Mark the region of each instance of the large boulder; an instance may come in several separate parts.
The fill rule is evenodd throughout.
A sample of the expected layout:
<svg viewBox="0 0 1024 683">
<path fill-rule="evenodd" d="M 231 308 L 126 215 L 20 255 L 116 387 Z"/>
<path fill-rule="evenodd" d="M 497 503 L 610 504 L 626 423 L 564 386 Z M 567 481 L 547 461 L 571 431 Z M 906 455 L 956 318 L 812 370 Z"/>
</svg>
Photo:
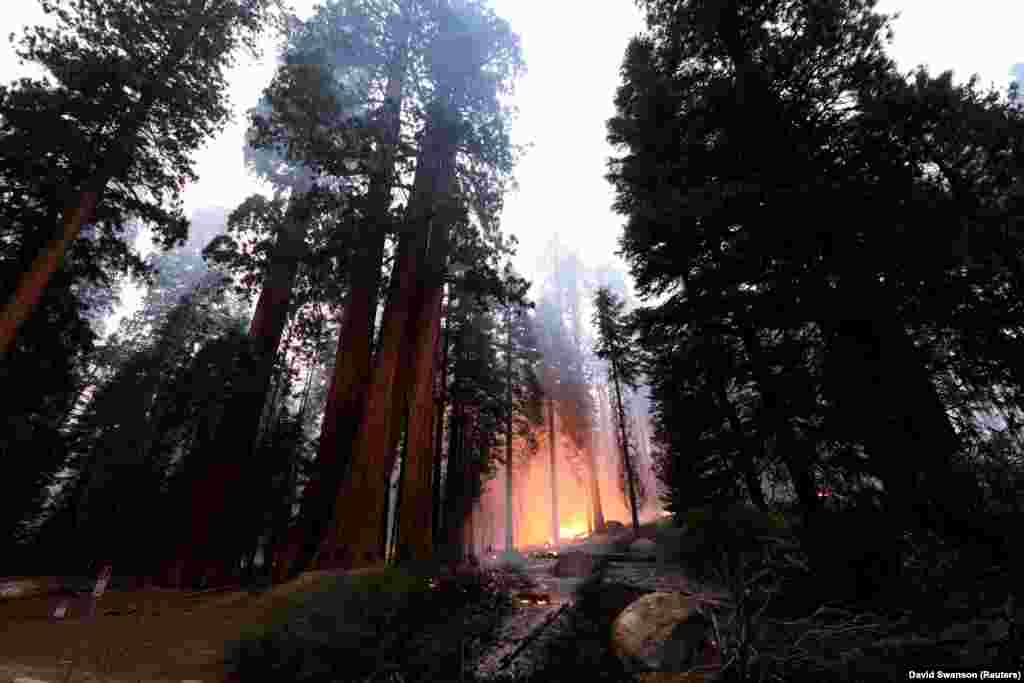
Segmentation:
<svg viewBox="0 0 1024 683">
<path fill-rule="evenodd" d="M 552 569 L 552 575 L 559 578 L 584 578 L 590 575 L 594 571 L 596 564 L 595 559 L 590 555 L 586 553 L 578 551 L 570 551 L 560 556 Z"/>
<path fill-rule="evenodd" d="M 656 592 L 640 597 L 619 614 L 612 626 L 612 649 L 628 670 L 635 672 L 680 672 L 699 667 L 709 672 L 719 665 L 711 623 L 691 598 L 679 593 Z"/>
</svg>

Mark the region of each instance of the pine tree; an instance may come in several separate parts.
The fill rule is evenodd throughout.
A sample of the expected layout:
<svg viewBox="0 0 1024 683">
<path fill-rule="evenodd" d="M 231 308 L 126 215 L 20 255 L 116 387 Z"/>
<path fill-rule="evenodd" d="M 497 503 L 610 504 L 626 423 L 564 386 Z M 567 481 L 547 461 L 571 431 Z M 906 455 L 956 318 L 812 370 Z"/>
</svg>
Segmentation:
<svg viewBox="0 0 1024 683">
<path fill-rule="evenodd" d="M 965 518 L 980 498 L 973 480 L 955 474 L 962 468 L 963 444 L 950 423 L 949 409 L 960 402 L 936 390 L 938 377 L 978 375 L 986 389 L 1017 383 L 1003 354 L 988 342 L 1016 328 L 1014 305 L 1006 297 L 1020 282 L 995 254 L 1019 251 L 1017 234 L 1003 230 L 1019 213 L 1020 116 L 998 93 L 981 94 L 973 83 L 955 87 L 949 74 L 933 77 L 920 70 L 904 78 L 883 51 L 889 20 L 865 2 L 694 3 L 643 2 L 650 31 L 629 44 L 608 139 L 625 152 L 611 162 L 608 174 L 617 191 L 616 209 L 629 217 L 622 244 L 642 296 L 662 299 L 642 315 L 641 338 L 663 373 L 652 377 L 663 456 L 683 459 L 699 435 L 671 434 L 684 406 L 700 407 L 694 424 L 730 447 L 728 457 L 715 459 L 712 447 L 699 449 L 704 475 L 720 489 L 737 491 L 758 474 L 757 459 L 783 458 L 809 516 L 816 503 L 817 473 L 827 469 L 876 476 L 884 482 L 886 507 L 904 526 L 940 528 L 966 538 L 973 534 Z M 921 255 L 921 244 L 939 241 L 946 247 Z M 1006 368 L 999 381 L 982 366 Z M 803 207 L 797 216 L 791 210 L 796 196 Z M 982 315 L 1001 323 L 978 326 Z M 690 466 L 677 462 L 670 469 L 683 473 Z"/>
<path fill-rule="evenodd" d="M 602 287 L 595 292 L 593 322 L 599 333 L 595 352 L 598 357 L 609 362 L 609 378 L 615 401 L 615 421 L 618 431 L 618 444 L 621 455 L 622 469 L 628 494 L 634 532 L 639 532 L 638 508 L 640 496 L 631 436 L 623 401 L 624 388 L 635 388 L 640 369 L 640 362 L 623 315 L 624 303 L 608 289 Z"/>
<path fill-rule="evenodd" d="M 195 180 L 190 155 L 228 119 L 225 72 L 239 44 L 252 48 L 268 17 L 268 2 L 249 0 L 208 6 L 204 0 L 175 0 L 157 3 L 134 0 L 69 2 L 65 0 L 47 0 L 42 7 L 57 18 L 56 28 L 35 27 L 23 37 L 21 58 L 44 65 L 57 82 L 23 80 L 18 89 L 0 91 L 0 114 L 4 138 L 31 139 L 29 158 L 56 155 L 70 162 L 68 175 L 52 179 L 59 192 L 60 227 L 52 242 L 42 247 L 10 296 L 0 320 L 0 358 L 9 353 L 19 328 L 34 310 L 52 276 L 84 226 L 95 223 L 117 226 L 130 214 L 152 223 L 169 245 L 184 236 L 187 226 L 179 210 L 165 211 L 162 200 L 177 201 L 185 180 Z M 138 199 L 142 187 L 151 199 Z"/>
</svg>

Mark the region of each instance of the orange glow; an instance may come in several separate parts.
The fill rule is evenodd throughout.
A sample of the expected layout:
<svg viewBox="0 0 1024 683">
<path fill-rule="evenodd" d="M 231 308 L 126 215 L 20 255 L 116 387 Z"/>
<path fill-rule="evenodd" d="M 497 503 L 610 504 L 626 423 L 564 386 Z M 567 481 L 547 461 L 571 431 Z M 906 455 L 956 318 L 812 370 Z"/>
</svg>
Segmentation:
<svg viewBox="0 0 1024 683">
<path fill-rule="evenodd" d="M 560 527 L 560 537 L 563 539 L 571 539 L 581 534 L 585 534 L 587 530 L 585 525 L 575 525 L 567 527 L 565 526 Z"/>
<path fill-rule="evenodd" d="M 551 504 L 550 463 L 546 429 L 540 429 L 536 435 L 541 447 L 527 463 L 516 457 L 513 466 L 513 500 L 514 546 L 519 549 L 556 546 L 560 542 L 568 541 L 588 532 L 590 512 L 590 489 L 587 475 L 574 470 L 568 459 L 575 451 L 566 438 L 558 438 L 556 468 L 559 519 L 557 523 L 559 540 L 554 539 Z M 484 493 L 475 514 L 477 522 L 473 541 L 480 549 L 500 552 L 505 550 L 505 470 L 500 464 L 496 476 L 484 483 Z M 628 526 L 631 518 L 627 501 L 618 481 L 618 457 L 610 439 L 598 439 L 596 458 L 604 521 L 617 521 Z M 660 502 L 653 495 L 639 512 L 641 524 L 656 518 L 662 514 Z M 649 492 L 654 490 L 654 478 L 649 466 L 643 466 L 640 473 Z M 525 443 L 516 437 L 513 441 L 513 451 L 518 455 L 525 450 Z"/>
</svg>

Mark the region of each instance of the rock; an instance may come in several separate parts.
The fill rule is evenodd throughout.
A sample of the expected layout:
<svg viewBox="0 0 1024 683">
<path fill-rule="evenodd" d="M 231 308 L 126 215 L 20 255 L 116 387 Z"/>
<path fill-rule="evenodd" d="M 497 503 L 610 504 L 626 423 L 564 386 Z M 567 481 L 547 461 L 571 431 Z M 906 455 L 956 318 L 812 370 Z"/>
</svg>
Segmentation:
<svg viewBox="0 0 1024 683">
<path fill-rule="evenodd" d="M 632 671 L 682 672 L 694 667 L 708 664 L 713 642 L 711 625 L 692 599 L 678 593 L 655 592 L 641 597 L 625 609 L 615 620 L 612 626 L 612 649 L 627 668 Z"/>
<path fill-rule="evenodd" d="M 578 551 L 571 551 L 560 556 L 552 569 L 552 575 L 561 578 L 581 578 L 589 576 L 593 572 L 596 563 L 593 557 L 586 553 Z"/>
<path fill-rule="evenodd" d="M 643 555 L 650 555 L 654 554 L 657 548 L 657 544 L 653 541 L 649 539 L 642 538 L 634 541 L 629 547 L 630 552 Z"/>
</svg>

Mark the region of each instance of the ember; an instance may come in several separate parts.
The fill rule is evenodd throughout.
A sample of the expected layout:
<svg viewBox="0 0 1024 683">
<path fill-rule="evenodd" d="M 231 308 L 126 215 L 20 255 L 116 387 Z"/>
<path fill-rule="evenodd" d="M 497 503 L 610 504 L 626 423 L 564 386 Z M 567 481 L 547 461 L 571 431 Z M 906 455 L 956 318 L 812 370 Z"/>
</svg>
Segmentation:
<svg viewBox="0 0 1024 683">
<path fill-rule="evenodd" d="M 546 594 L 525 591 L 517 594 L 516 596 L 520 603 L 532 605 L 548 605 L 551 601 L 550 596 Z"/>
</svg>

